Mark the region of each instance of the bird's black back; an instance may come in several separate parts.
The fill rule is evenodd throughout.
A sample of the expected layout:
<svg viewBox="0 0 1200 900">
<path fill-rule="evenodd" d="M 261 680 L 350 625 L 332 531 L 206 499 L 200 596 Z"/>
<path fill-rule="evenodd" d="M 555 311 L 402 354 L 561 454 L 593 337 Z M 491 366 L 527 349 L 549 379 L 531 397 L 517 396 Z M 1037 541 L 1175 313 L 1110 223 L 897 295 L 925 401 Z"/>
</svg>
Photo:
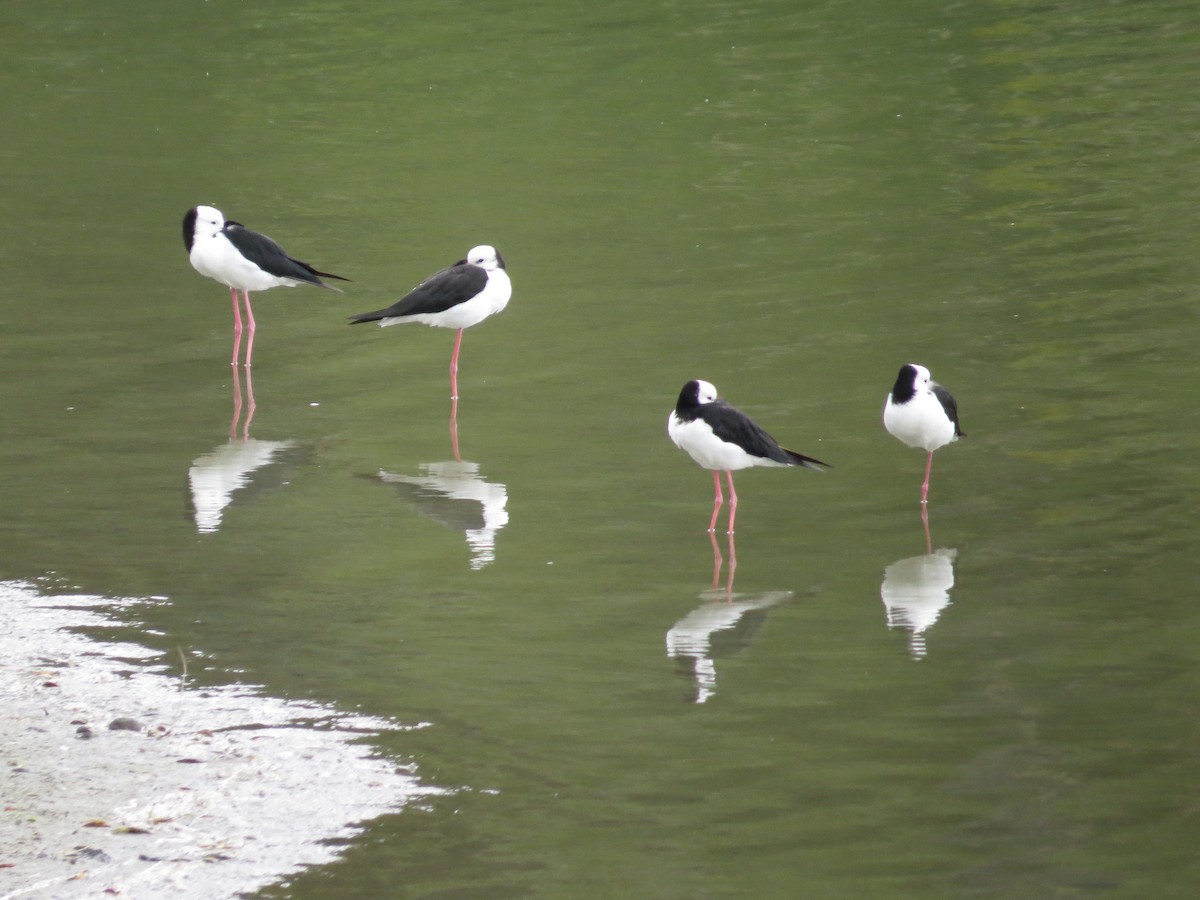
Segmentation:
<svg viewBox="0 0 1200 900">
<path fill-rule="evenodd" d="M 344 277 L 321 271 L 306 263 L 289 256 L 280 245 L 267 236 L 246 228 L 238 222 L 226 221 L 223 231 L 230 243 L 248 260 L 272 275 L 293 279 L 328 288 L 320 280 L 320 276 L 347 281 Z"/>
<path fill-rule="evenodd" d="M 960 430 L 956 400 L 947 390 L 937 383 L 931 383 L 930 387 L 935 397 L 941 405 L 948 419 L 953 423 L 956 437 L 966 437 L 965 433 Z"/>
<path fill-rule="evenodd" d="M 698 417 L 708 424 L 717 438 L 725 442 L 735 444 L 755 456 L 771 459 L 777 462 L 788 464 L 794 461 L 769 433 L 741 411 L 720 399 L 708 403 L 699 405 L 697 409 Z"/>
<path fill-rule="evenodd" d="M 696 411 L 698 416 L 709 425 L 717 439 L 739 446 L 751 455 L 772 460 L 787 465 L 800 465 L 811 468 L 828 465 L 820 461 L 783 447 L 769 433 L 741 411 L 720 399 L 712 402 L 698 405 Z"/>
<path fill-rule="evenodd" d="M 483 290 L 488 280 L 488 272 L 478 266 L 468 264 L 464 259 L 427 278 L 405 296 L 387 308 L 350 317 L 350 323 L 355 324 L 389 318 L 444 312 L 474 297 Z"/>
</svg>

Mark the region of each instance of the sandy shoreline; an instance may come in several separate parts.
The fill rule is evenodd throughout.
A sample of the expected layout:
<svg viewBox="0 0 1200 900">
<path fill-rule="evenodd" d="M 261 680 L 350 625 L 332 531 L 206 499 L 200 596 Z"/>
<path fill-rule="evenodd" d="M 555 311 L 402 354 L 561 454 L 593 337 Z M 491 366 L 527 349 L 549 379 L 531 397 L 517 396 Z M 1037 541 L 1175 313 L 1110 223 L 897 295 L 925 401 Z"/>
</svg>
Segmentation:
<svg viewBox="0 0 1200 900">
<path fill-rule="evenodd" d="M 193 690 L 165 672 L 157 652 L 135 644 L 97 641 L 69 629 L 116 625 L 105 610 L 134 602 L 87 596 L 42 596 L 27 585 L 0 581 L 0 752 L 5 781 L 0 829 L 0 898 L 73 898 L 113 893 L 126 898 L 229 897 L 271 884 L 298 870 L 335 859 L 337 848 L 321 841 L 353 837 L 361 824 L 437 790 L 419 785 L 413 773 L 375 755 L 362 736 L 402 726 L 321 706 L 275 699 L 243 684 Z M 137 730 L 110 730 L 115 719 L 140 726 Z"/>
</svg>

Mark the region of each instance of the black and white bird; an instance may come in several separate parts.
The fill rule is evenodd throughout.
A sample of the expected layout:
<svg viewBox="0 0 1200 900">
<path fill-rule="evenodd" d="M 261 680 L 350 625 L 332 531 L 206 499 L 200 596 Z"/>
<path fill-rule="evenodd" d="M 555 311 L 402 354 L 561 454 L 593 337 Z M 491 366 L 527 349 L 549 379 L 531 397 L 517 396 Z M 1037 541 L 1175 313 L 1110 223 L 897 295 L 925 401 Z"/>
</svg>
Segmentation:
<svg viewBox="0 0 1200 900">
<path fill-rule="evenodd" d="M 378 321 L 382 327 L 413 322 L 439 327 L 458 329 L 450 366 L 452 398 L 458 398 L 457 377 L 458 361 L 463 331 L 502 311 L 509 301 L 512 291 L 504 260 L 496 249 L 489 245 L 480 245 L 471 249 L 465 258 L 428 277 L 402 298 L 387 308 L 350 317 L 350 324 Z"/>
<path fill-rule="evenodd" d="M 249 292 L 266 290 L 276 287 L 309 284 L 341 292 L 338 288 L 321 282 L 322 277 L 348 281 L 344 277 L 321 271 L 290 256 L 271 238 L 246 228 L 236 221 L 228 220 L 214 207 L 201 205 L 188 210 L 183 221 L 183 238 L 191 264 L 196 271 L 229 287 L 233 304 L 235 340 L 231 365 L 237 365 L 243 326 L 238 304 L 238 291 L 242 291 L 248 322 L 248 336 L 245 366 L 251 365 L 254 336 L 256 326 L 251 307 Z"/>
<path fill-rule="evenodd" d="M 719 472 L 726 472 L 730 496 L 728 533 L 733 534 L 737 503 L 732 471 L 757 466 L 777 467 L 786 466 L 800 466 L 819 471 L 828 464 L 781 447 L 776 440 L 745 414 L 719 398 L 716 389 L 710 382 L 692 379 L 683 386 L 675 408 L 668 417 L 668 434 L 676 445 L 687 452 L 700 466 L 713 471 L 715 494 L 713 514 L 708 529 L 714 531 L 723 500 Z"/>
<path fill-rule="evenodd" d="M 900 370 L 892 391 L 888 394 L 883 411 L 883 422 L 887 431 L 908 446 L 925 450 L 928 454 L 924 480 L 921 490 L 921 503 L 926 505 L 934 450 L 967 435 L 960 430 L 956 400 L 946 389 L 932 380 L 928 369 L 918 364 L 905 364 Z"/>
</svg>

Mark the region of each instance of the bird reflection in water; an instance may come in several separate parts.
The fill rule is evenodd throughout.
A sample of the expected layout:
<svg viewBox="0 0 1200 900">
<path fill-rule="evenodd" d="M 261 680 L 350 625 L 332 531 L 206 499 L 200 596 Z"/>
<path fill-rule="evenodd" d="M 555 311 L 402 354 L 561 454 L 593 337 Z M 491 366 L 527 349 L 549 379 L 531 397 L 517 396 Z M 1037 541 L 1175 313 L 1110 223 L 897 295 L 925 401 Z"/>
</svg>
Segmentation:
<svg viewBox="0 0 1200 900">
<path fill-rule="evenodd" d="M 715 659 L 732 657 L 749 647 L 771 608 L 792 597 L 791 591 L 774 591 L 757 594 L 738 594 L 733 591 L 734 574 L 737 566 L 733 534 L 728 535 L 729 568 L 725 586 L 720 583 L 723 560 L 715 533 L 709 533 L 714 559 L 712 588 L 700 593 L 703 603 L 678 621 L 666 634 L 667 656 L 679 663 L 679 671 L 693 683 L 689 701 L 699 704 L 707 702 L 716 692 L 717 673 Z"/>
<path fill-rule="evenodd" d="M 910 633 L 909 650 L 911 657 L 916 660 L 923 659 L 927 653 L 925 632 L 934 625 L 941 613 L 951 602 L 949 592 L 954 584 L 954 564 L 957 554 L 957 549 L 939 549 L 933 552 L 926 509 L 922 508 L 926 550 L 925 554 L 900 560 L 886 567 L 881 588 L 881 596 L 885 608 L 888 627 L 904 629 Z"/>
<path fill-rule="evenodd" d="M 470 564 L 471 570 L 479 570 L 494 561 L 496 536 L 509 520 L 507 509 L 507 489 L 504 484 L 489 482 L 481 476 L 479 463 L 461 460 L 457 420 L 458 398 L 452 397 L 449 428 L 454 459 L 450 461 L 421 464 L 422 475 L 396 474 L 381 470 L 375 478 L 384 483 L 391 484 L 423 515 L 451 529 L 463 532 L 472 553 Z"/>
<path fill-rule="evenodd" d="M 267 441 L 250 438 L 249 431 L 256 407 L 250 368 L 244 369 L 246 388 L 246 402 L 244 407 L 241 385 L 242 370 L 233 366 L 233 412 L 227 441 L 194 460 L 188 474 L 192 510 L 198 533 L 214 533 L 219 530 L 225 510 L 233 500 L 235 491 L 243 491 L 263 482 L 251 475 L 280 460 L 283 454 L 297 446 L 295 441 Z M 244 408 L 246 420 L 241 419 Z"/>
<path fill-rule="evenodd" d="M 456 459 L 452 461 L 421 464 L 422 475 L 394 474 L 381 470 L 376 477 L 382 482 L 395 485 L 400 492 L 419 512 L 451 529 L 463 532 L 472 553 L 470 568 L 477 571 L 495 560 L 495 536 L 508 523 L 507 490 L 504 484 L 489 482 L 482 477 L 477 463 Z"/>
</svg>

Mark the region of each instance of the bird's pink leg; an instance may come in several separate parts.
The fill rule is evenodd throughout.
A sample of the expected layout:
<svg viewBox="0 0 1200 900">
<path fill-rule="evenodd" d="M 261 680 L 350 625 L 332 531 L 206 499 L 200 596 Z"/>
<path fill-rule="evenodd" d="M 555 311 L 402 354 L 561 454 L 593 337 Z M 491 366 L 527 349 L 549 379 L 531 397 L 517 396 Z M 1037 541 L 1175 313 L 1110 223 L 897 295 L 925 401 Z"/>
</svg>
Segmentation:
<svg viewBox="0 0 1200 900">
<path fill-rule="evenodd" d="M 457 379 L 458 365 L 458 361 L 463 333 L 463 329 L 459 328 L 457 332 L 454 348 L 450 365 L 450 370 L 452 394 L 452 399 L 457 400 L 458 396 Z"/>
<path fill-rule="evenodd" d="M 245 304 L 248 322 L 248 331 L 247 350 L 244 364 L 247 369 L 251 366 L 252 351 L 256 326 L 251 307 L 249 293 L 246 289 L 242 291 Z"/>
<path fill-rule="evenodd" d="M 927 555 L 932 555 L 932 548 L 931 535 L 928 520 L 928 514 L 927 505 L 922 505 L 921 510 L 921 515 L 923 524 Z"/>
<path fill-rule="evenodd" d="M 728 534 L 732 536 L 734 533 L 734 523 L 738 501 L 733 481 L 732 470 L 726 472 L 730 496 L 730 510 L 728 526 Z"/>
<path fill-rule="evenodd" d="M 455 461 L 461 461 L 459 446 L 456 415 L 457 411 L 458 399 L 456 397 L 452 399 L 452 404 L 449 425 L 453 453 Z"/>
<path fill-rule="evenodd" d="M 714 532 L 719 512 L 723 502 L 719 473 L 717 470 L 712 470 L 714 479 L 715 493 L 714 506 L 712 518 L 708 527 L 708 532 Z"/>
<path fill-rule="evenodd" d="M 231 365 L 236 366 L 238 362 L 243 327 L 240 314 L 238 293 L 236 288 L 230 288 L 231 292 L 234 320 L 234 344 Z"/>
<path fill-rule="evenodd" d="M 921 503 L 926 504 L 930 481 L 931 468 L 933 457 L 933 453 L 931 450 L 928 454 L 925 476 L 921 491 Z"/>
</svg>

